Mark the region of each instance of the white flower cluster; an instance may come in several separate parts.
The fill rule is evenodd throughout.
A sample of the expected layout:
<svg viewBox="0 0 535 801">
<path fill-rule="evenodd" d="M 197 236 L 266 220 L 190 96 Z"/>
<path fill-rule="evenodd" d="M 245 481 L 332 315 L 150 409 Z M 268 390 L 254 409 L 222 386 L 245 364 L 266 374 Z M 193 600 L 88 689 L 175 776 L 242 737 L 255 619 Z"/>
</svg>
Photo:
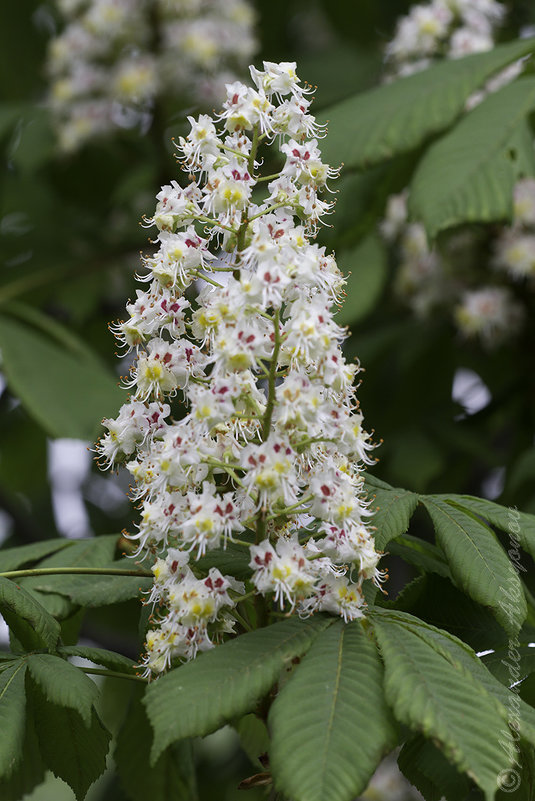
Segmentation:
<svg viewBox="0 0 535 801">
<path fill-rule="evenodd" d="M 526 178 L 516 184 L 514 192 L 514 213 L 512 226 L 504 228 L 495 245 L 494 265 L 498 268 L 504 270 L 515 280 L 531 279 L 532 283 L 535 276 L 535 178 Z"/>
<path fill-rule="evenodd" d="M 412 7 L 407 15 L 398 21 L 395 35 L 386 48 L 385 56 L 392 76 L 408 75 L 426 68 L 437 57 L 457 58 L 474 53 L 490 50 L 494 44 L 494 31 L 503 20 L 506 10 L 503 4 L 494 0 L 433 0 L 427 4 L 419 4 Z"/>
<path fill-rule="evenodd" d="M 274 604 L 305 616 L 322 609 L 350 620 L 363 615 L 362 581 L 383 579 L 367 518 L 371 515 L 363 495 L 362 463 L 369 463 L 370 437 L 364 430 L 353 383 L 358 366 L 346 363 L 339 346 L 346 333 L 337 325 L 332 308 L 339 300 L 344 281 L 333 256 L 310 240 L 332 204 L 321 198 L 329 179 L 338 173 L 323 163 L 316 138 L 320 132 L 310 110 L 309 89 L 300 87 L 293 63 L 264 63 L 264 70 L 251 69 L 254 87 L 235 82 L 227 85 L 227 99 L 219 116 L 190 118 L 191 132 L 179 141 L 183 171 L 190 181 L 184 187 L 175 181 L 162 188 L 154 216 L 145 222 L 158 228 L 158 253 L 144 259 L 146 287 L 128 307 L 129 319 L 112 327 L 127 352 L 137 351 L 128 383 L 133 394 L 116 419 L 104 421 L 107 431 L 97 448 L 106 465 L 125 463 L 136 484 L 134 496 L 142 504 L 137 553 L 164 553 L 154 566 L 155 588 L 150 599 L 160 604 L 159 628 L 148 634 L 146 672 L 159 672 L 176 659 L 190 658 L 232 627 L 233 616 L 244 617 L 234 608 L 245 588 L 231 577 L 200 569 L 225 547 L 244 549 L 250 572 L 245 594 L 266 596 L 266 611 Z M 273 174 L 259 173 L 265 162 Z"/>
<path fill-rule="evenodd" d="M 253 33 L 254 13 L 247 0 L 57 0 L 65 21 L 64 30 L 49 44 L 48 71 L 51 77 L 50 103 L 56 117 L 61 147 L 67 151 L 76 149 L 93 136 L 109 133 L 118 126 L 129 127 L 146 124 L 156 96 L 162 92 L 191 101 L 193 97 L 205 105 L 222 100 L 225 83 L 234 79 L 258 48 Z"/>
<path fill-rule="evenodd" d="M 492 347 L 502 342 L 517 332 L 523 319 L 523 310 L 507 287 L 499 286 L 485 286 L 464 293 L 459 304 L 454 308 L 454 317 L 460 332 L 467 338 L 479 338 L 484 345 Z"/>
<path fill-rule="evenodd" d="M 408 222 L 407 191 L 388 198 L 385 217 L 380 226 L 383 237 L 393 248 L 398 262 L 395 283 L 397 293 L 416 315 L 425 319 L 440 309 L 445 309 L 464 338 L 478 338 L 485 347 L 495 347 L 519 331 L 524 317 L 523 310 L 508 286 L 489 286 L 490 270 L 478 270 L 481 260 L 477 253 L 480 243 L 476 234 L 468 230 L 454 233 L 443 239 L 440 249 L 429 245 L 422 223 Z M 529 275 L 528 261 L 531 256 L 533 265 L 531 274 L 535 273 L 535 236 L 529 232 L 535 225 L 535 179 L 526 179 L 519 182 L 515 190 L 515 221 L 513 227 L 504 227 L 494 245 L 494 265 L 522 277 Z"/>
<path fill-rule="evenodd" d="M 395 283 L 395 291 L 410 307 L 418 317 L 425 318 L 439 305 L 452 296 L 453 288 L 445 270 L 442 257 L 435 247 L 430 246 L 423 223 L 408 221 L 408 189 L 400 193 L 389 197 L 386 205 L 385 216 L 380 225 L 380 230 L 385 240 L 395 248 L 397 264 Z"/>
</svg>

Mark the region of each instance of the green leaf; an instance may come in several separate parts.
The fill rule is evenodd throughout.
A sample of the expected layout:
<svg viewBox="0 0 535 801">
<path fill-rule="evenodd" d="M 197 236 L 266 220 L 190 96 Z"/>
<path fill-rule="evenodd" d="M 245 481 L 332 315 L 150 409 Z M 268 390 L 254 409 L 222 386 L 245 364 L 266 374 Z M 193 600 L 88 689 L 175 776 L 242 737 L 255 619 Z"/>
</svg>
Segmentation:
<svg viewBox="0 0 535 801">
<path fill-rule="evenodd" d="M 398 537 L 394 540 L 389 542 L 388 548 L 388 552 L 403 559 L 425 573 L 434 573 L 447 578 L 451 576 L 450 571 L 446 562 L 440 549 L 425 541 L 410 535 L 406 534 Z"/>
<path fill-rule="evenodd" d="M 26 663 L 25 659 L 20 659 L 0 672 L 0 729 L 2 733 L 0 739 L 0 777 L 3 779 L 11 775 L 22 757 L 22 746 L 24 738 L 26 711 L 26 700 L 25 681 Z"/>
<path fill-rule="evenodd" d="M 118 735 L 115 753 L 115 759 L 122 786 L 131 801 L 186 801 L 195 801 L 198 797 L 197 793 L 192 744 L 189 740 L 174 744 L 165 749 L 154 765 L 150 765 L 150 755 L 152 740 L 152 731 L 141 701 L 141 693 L 135 691 L 125 719 Z"/>
<path fill-rule="evenodd" d="M 4 617 L 8 625 L 22 645 L 30 650 L 46 648 L 53 651 L 56 649 L 60 632 L 59 624 L 35 598 L 23 588 L 8 579 L 0 577 L 0 612 Z"/>
<path fill-rule="evenodd" d="M 365 318 L 374 308 L 384 288 L 388 275 L 386 247 L 376 233 L 372 232 L 352 249 L 348 251 L 340 251 L 338 258 L 338 264 L 347 278 L 345 289 L 347 295 L 344 304 L 336 316 L 336 320 L 339 325 L 353 324 Z"/>
<path fill-rule="evenodd" d="M 266 725 L 263 720 L 256 715 L 252 713 L 244 716 L 237 721 L 234 726 L 240 738 L 240 742 L 241 746 L 253 764 L 259 769 L 264 770 L 265 766 L 260 759 L 263 754 L 267 754 L 270 744 L 269 734 Z"/>
<path fill-rule="evenodd" d="M 511 641 L 508 646 L 497 648 L 493 652 L 482 657 L 482 661 L 490 672 L 503 684 L 508 687 L 521 681 L 535 671 L 535 648 L 515 642 Z"/>
<path fill-rule="evenodd" d="M 58 551 L 73 544 L 72 540 L 70 541 L 63 538 L 56 538 L 58 539 L 47 540 L 17 547 L 0 549 L 0 572 L 5 572 L 17 569 L 25 565 L 39 561 L 50 554 Z"/>
<path fill-rule="evenodd" d="M 48 768 L 58 777 L 64 780 L 72 789 L 79 801 L 83 801 L 89 787 L 106 769 L 106 757 L 111 736 L 100 720 L 97 714 L 93 711 L 90 727 L 86 727 L 81 716 L 74 710 L 48 703 L 39 692 L 34 694 L 33 703 L 36 727 L 41 753 Z"/>
<path fill-rule="evenodd" d="M 98 432 L 100 420 L 105 416 L 113 416 L 126 396 L 118 389 L 116 380 L 100 363 L 97 357 L 73 347 L 67 349 L 58 340 L 31 326 L 2 313 L 0 317 L 0 347 L 2 352 L 3 366 L 8 383 L 32 417 L 53 437 L 69 437 L 92 441 Z"/>
<path fill-rule="evenodd" d="M 438 496 L 427 496 L 423 500 L 435 528 L 437 540 L 446 557 L 455 583 L 475 601 L 491 608 L 493 614 L 506 631 L 512 634 L 517 633 L 526 617 L 527 608 L 522 587 L 517 573 L 492 531 L 474 516 L 464 512 L 454 505 L 449 503 Z"/>
<path fill-rule="evenodd" d="M 325 162 L 335 163 L 344 162 L 346 166 L 359 168 L 371 165 L 417 147 L 428 137 L 448 127 L 462 113 L 468 97 L 490 77 L 513 61 L 534 51 L 535 39 L 528 39 L 497 46 L 492 51 L 456 60 L 446 60 L 414 75 L 357 95 L 325 111 L 325 118 L 329 120 L 329 134 L 321 145 Z"/>
<path fill-rule="evenodd" d="M 34 105 L 25 116 L 20 128 L 16 143 L 10 155 L 13 162 L 21 171 L 33 174 L 40 167 L 57 153 L 57 141 L 52 128 L 51 109 Z"/>
<path fill-rule="evenodd" d="M 208 552 L 196 562 L 201 571 L 207 571 L 212 567 L 218 568 L 222 574 L 230 574 L 240 580 L 245 580 L 251 577 L 252 571 L 249 565 L 250 559 L 250 553 L 241 546 L 235 544 L 229 541 L 226 548 L 219 548 Z"/>
<path fill-rule="evenodd" d="M 169 745 L 178 740 L 196 736 L 203 736 L 219 728 L 225 723 L 253 710 L 259 701 L 272 687 L 284 666 L 294 657 L 303 655 L 315 636 L 332 622 L 332 618 L 317 616 L 308 620 L 292 618 L 240 636 L 198 656 L 195 660 L 173 670 L 149 686 L 144 701 L 155 734 L 151 757 L 155 761 Z"/>
<path fill-rule="evenodd" d="M 514 750 L 513 742 L 500 710 L 475 677 L 458 663 L 448 658 L 444 648 L 438 648 L 404 613 L 380 613 L 374 612 L 372 623 L 385 664 L 385 697 L 392 707 L 397 719 L 436 743 L 450 761 L 474 780 L 483 791 L 487 800 L 492 801 L 497 785 L 497 775 L 506 768 L 511 764 L 501 742 Z M 451 635 L 444 635 L 445 639 L 451 642 Z"/>
<path fill-rule="evenodd" d="M 438 575 L 425 575 L 404 589 L 393 604 L 393 608 L 407 612 L 436 627 L 446 630 L 462 640 L 477 652 L 501 646 L 508 642 L 508 635 L 489 610 L 475 602 L 459 589 L 448 579 Z M 409 590 L 417 583 L 419 592 Z"/>
<path fill-rule="evenodd" d="M 0 652 L 0 662 L 7 662 L 17 660 L 20 658 L 20 654 L 16 654 L 7 652 Z M 0 668 L 1 670 L 1 666 L 0 664 Z"/>
<path fill-rule="evenodd" d="M 61 646 L 57 649 L 59 653 L 69 657 L 75 656 L 83 658 L 105 667 L 110 670 L 120 672 L 130 673 L 135 674 L 135 662 L 129 658 L 120 654 L 105 649 L 86 646 L 75 645 L 77 646 Z"/>
<path fill-rule="evenodd" d="M 153 578 L 140 576 L 86 575 L 78 575 L 46 576 L 35 582 L 35 587 L 43 592 L 47 592 L 52 583 L 46 580 L 52 577 L 54 586 L 73 603 L 88 608 L 93 608 L 111 605 L 135 598 L 139 599 L 144 591 L 150 590 L 153 584 Z M 118 569 L 136 570 L 136 563 L 130 559 L 125 559 L 98 565 L 98 567 Z"/>
<path fill-rule="evenodd" d="M 453 635 L 428 624 L 417 618 L 404 612 L 397 612 L 375 610 L 373 614 L 386 615 L 392 620 L 396 620 L 400 625 L 405 626 L 409 625 L 423 639 L 454 665 L 456 669 L 463 671 L 482 686 L 490 698 L 494 701 L 495 707 L 502 717 L 504 721 L 508 722 L 513 710 L 518 721 L 520 734 L 531 744 L 535 746 L 535 710 L 496 679 L 483 664 L 470 647 Z"/>
<path fill-rule="evenodd" d="M 0 776 L 0 798 L 4 801 L 19 801 L 43 781 L 45 774 L 45 766 L 42 760 L 34 724 L 30 709 L 26 709 L 26 715 L 24 739 L 18 753 L 22 758 L 9 776 Z"/>
<path fill-rule="evenodd" d="M 457 772 L 435 745 L 420 735 L 418 735 L 405 743 L 398 757 L 398 765 L 405 776 L 422 794 L 427 801 L 442 801 L 443 797 L 449 801 L 459 801 L 459 799 L 465 799 L 469 791 L 469 782 L 465 776 Z"/>
<path fill-rule="evenodd" d="M 525 138 L 526 117 L 535 107 L 535 78 L 529 77 L 519 80 L 491 95 L 464 118 L 452 131 L 430 147 L 418 166 L 411 185 L 409 207 L 411 215 L 423 222 L 430 237 L 434 237 L 441 230 L 465 222 L 506 220 L 511 218 L 513 206 L 513 187 L 520 172 L 526 172 L 526 164 L 533 161 L 531 140 Z"/>
<path fill-rule="evenodd" d="M 380 759 L 396 743 L 396 734 L 390 712 L 385 703 L 382 683 L 384 671 L 375 646 L 365 633 L 359 621 L 347 625 L 338 620 L 316 638 L 301 664 L 297 666 L 271 707 L 269 721 L 272 738 L 270 760 L 275 784 L 286 795 L 297 801 L 349 801 L 364 790 Z"/>
<path fill-rule="evenodd" d="M 34 594 L 42 604 L 52 609 L 57 616 L 62 618 L 71 613 L 73 603 L 85 603 L 89 587 L 94 587 L 95 597 L 86 603 L 95 607 L 105 601 L 107 588 L 112 586 L 112 576 L 77 576 L 65 574 L 57 575 L 39 575 L 20 579 L 21 586 Z M 118 535 L 108 535 L 85 539 L 72 543 L 70 547 L 54 554 L 41 562 L 38 568 L 89 567 L 102 567 L 109 566 L 115 553 L 118 540 Z M 84 600 L 80 601 L 74 597 L 77 586 L 84 590 Z M 139 579 L 134 579 L 135 585 L 139 587 Z M 102 580 L 106 579 L 106 587 Z M 59 600 L 59 607 L 55 602 Z"/>
<path fill-rule="evenodd" d="M 517 762 L 508 774 L 501 777 L 502 789 L 498 791 L 495 801 L 533 801 L 535 790 L 535 750 L 522 740 L 517 745 L 516 758 Z"/>
<path fill-rule="evenodd" d="M 513 547 L 516 540 L 520 543 L 521 547 L 535 559 L 535 515 L 520 512 L 514 507 L 506 508 L 494 502 L 484 499 L 466 495 L 450 495 L 448 500 L 458 506 L 465 508 L 482 517 L 492 525 L 509 534 Z"/>
<path fill-rule="evenodd" d="M 28 657 L 28 666 L 31 677 L 38 684 L 46 699 L 57 706 L 66 707 L 78 711 L 87 726 L 91 726 L 93 708 L 99 696 L 99 692 L 95 683 L 80 670 L 60 657 L 49 654 L 33 654 Z"/>
<path fill-rule="evenodd" d="M 389 541 L 405 534 L 409 526 L 410 520 L 418 503 L 418 495 L 407 490 L 394 488 L 381 482 L 384 487 L 371 482 L 367 476 L 366 483 L 372 503 L 371 509 L 375 509 L 372 524 L 376 527 L 375 538 L 376 547 L 380 550 L 384 549 Z M 378 479 L 371 479 L 377 483 Z"/>
</svg>

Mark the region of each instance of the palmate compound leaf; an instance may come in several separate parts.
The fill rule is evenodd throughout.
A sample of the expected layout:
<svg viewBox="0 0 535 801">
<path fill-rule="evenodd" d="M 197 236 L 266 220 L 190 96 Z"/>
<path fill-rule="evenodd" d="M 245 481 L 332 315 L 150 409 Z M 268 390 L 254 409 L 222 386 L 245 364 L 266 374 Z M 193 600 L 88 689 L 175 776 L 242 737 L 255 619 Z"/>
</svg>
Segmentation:
<svg viewBox="0 0 535 801">
<path fill-rule="evenodd" d="M 371 510 L 375 510 L 371 524 L 377 528 L 374 536 L 377 549 L 382 550 L 391 540 L 404 534 L 408 529 L 411 517 L 417 506 L 419 498 L 417 494 L 403 489 L 393 488 L 372 476 L 368 476 L 366 480 L 366 487 Z"/>
<path fill-rule="evenodd" d="M 456 60 L 446 60 L 414 75 L 354 96 L 325 111 L 325 117 L 329 122 L 329 135 L 321 146 L 324 160 L 336 165 L 342 160 L 346 166 L 362 168 L 415 148 L 431 135 L 445 129 L 462 113 L 466 101 L 473 92 L 484 84 L 487 79 L 510 63 L 535 51 L 535 38 L 500 45 L 486 53 L 472 55 Z"/>
<path fill-rule="evenodd" d="M 515 569 L 492 531 L 474 515 L 450 504 L 441 496 L 425 496 L 423 501 L 435 528 L 437 542 L 446 556 L 455 584 L 475 601 L 491 609 L 495 617 L 508 633 L 516 635 L 527 615 L 527 608 L 520 580 Z M 514 603 L 509 599 L 514 596 Z"/>
<path fill-rule="evenodd" d="M 114 756 L 121 783 L 130 801 L 197 801 L 197 791 L 192 742 L 188 740 L 173 744 L 164 750 L 154 765 L 150 765 L 150 753 L 153 735 L 145 710 L 141 702 L 141 691 L 135 687 L 127 713 L 117 737 L 117 743 Z"/>
<path fill-rule="evenodd" d="M 260 700 L 272 687 L 284 667 L 292 658 L 302 656 L 317 634 L 333 622 L 333 618 L 319 615 L 307 620 L 294 617 L 238 637 L 200 655 L 193 661 L 174 669 L 148 687 L 144 701 L 148 716 L 154 730 L 154 741 L 151 760 L 155 762 L 167 747 L 178 740 L 210 733 L 231 720 L 252 711 Z"/>
<path fill-rule="evenodd" d="M 397 719 L 438 745 L 450 762 L 473 779 L 483 791 L 487 801 L 493 801 L 500 773 L 508 769 L 514 749 L 513 739 L 507 727 L 507 711 L 493 696 L 489 695 L 473 673 L 465 668 L 465 662 L 455 658 L 451 651 L 465 651 L 465 646 L 450 635 L 434 629 L 434 637 L 429 635 L 433 628 L 404 613 L 385 613 L 377 610 L 371 615 L 373 628 L 385 663 L 385 695 Z"/>
<path fill-rule="evenodd" d="M 0 780 L 9 777 L 14 771 L 21 759 L 25 729 L 26 707 L 25 677 L 26 669 L 26 660 L 21 658 L 4 666 L 0 674 Z"/>
<path fill-rule="evenodd" d="M 453 130 L 431 146 L 419 164 L 411 185 L 409 208 L 411 216 L 423 222 L 430 237 L 434 237 L 440 230 L 466 222 L 486 222 L 509 219 L 512 215 L 513 207 L 512 195 L 515 182 L 520 175 L 533 175 L 535 171 L 535 159 L 533 153 L 532 137 L 525 120 L 535 107 L 535 77 L 524 77 L 488 97 L 465 117 Z"/>
<path fill-rule="evenodd" d="M 94 706 L 99 696 L 99 692 L 95 683 L 78 668 L 72 665 L 60 657 L 49 654 L 30 654 L 27 662 L 31 678 L 37 684 L 47 700 L 59 706 L 73 709 L 80 714 L 86 726 L 90 726 Z"/>
<path fill-rule="evenodd" d="M 396 743 L 396 732 L 391 714 L 384 700 L 383 683 L 383 667 L 375 646 L 359 621 L 348 624 L 338 621 L 319 635 L 272 705 L 268 722 L 272 737 L 270 760 L 275 784 L 291 801 L 350 801 L 364 789 L 381 758 Z"/>
<path fill-rule="evenodd" d="M 56 649 L 60 633 L 60 625 L 39 602 L 29 593 L 25 589 L 6 578 L 0 576 L 0 612 L 19 641 L 29 650 L 45 648 L 52 651 Z"/>
</svg>

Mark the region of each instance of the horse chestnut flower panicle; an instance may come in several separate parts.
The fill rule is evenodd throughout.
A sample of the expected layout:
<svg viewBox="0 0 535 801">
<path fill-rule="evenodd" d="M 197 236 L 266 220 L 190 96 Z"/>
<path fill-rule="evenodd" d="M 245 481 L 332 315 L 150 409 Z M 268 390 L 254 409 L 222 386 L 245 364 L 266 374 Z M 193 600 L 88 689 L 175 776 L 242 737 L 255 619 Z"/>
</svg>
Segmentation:
<svg viewBox="0 0 535 801">
<path fill-rule="evenodd" d="M 246 604 L 238 611 L 242 598 L 258 594 L 267 613 L 273 607 L 306 616 L 322 610 L 351 620 L 364 615 L 363 580 L 384 581 L 368 520 L 371 513 L 364 498 L 362 471 L 373 445 L 364 429 L 352 382 L 359 367 L 347 364 L 339 346 L 345 334 L 332 314 L 345 282 L 333 257 L 312 241 L 318 226 L 333 204 L 321 199 L 327 183 L 338 172 L 322 163 L 317 138 L 322 132 L 309 111 L 311 89 L 300 85 L 293 63 L 266 63 L 263 70 L 251 68 L 254 86 L 229 83 L 223 110 L 214 117 L 189 118 L 191 132 L 178 143 L 186 186 L 173 181 L 158 194 L 156 213 L 146 224 L 158 227 L 159 252 L 144 259 L 146 289 L 127 308 L 131 318 L 113 328 L 121 344 L 137 354 L 126 385 L 132 394 L 116 420 L 103 421 L 108 430 L 97 447 L 105 465 L 125 464 L 135 481 L 134 498 L 141 502 L 141 519 L 132 540 L 137 541 L 137 555 L 153 556 L 154 586 L 148 600 L 159 608 L 147 638 L 144 665 L 148 677 L 213 645 L 246 618 Z M 216 557 L 231 543 L 233 554 L 244 548 L 239 580 L 218 570 Z M 268 147 L 277 152 L 280 172 L 262 176 L 261 169 Z"/>
</svg>

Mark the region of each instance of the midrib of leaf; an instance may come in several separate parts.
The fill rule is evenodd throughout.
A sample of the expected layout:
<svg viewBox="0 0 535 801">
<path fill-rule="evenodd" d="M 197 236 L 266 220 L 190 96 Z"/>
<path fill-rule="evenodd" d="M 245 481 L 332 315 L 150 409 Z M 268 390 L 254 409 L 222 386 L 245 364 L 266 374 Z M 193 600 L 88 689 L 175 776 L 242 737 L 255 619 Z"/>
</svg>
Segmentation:
<svg viewBox="0 0 535 801">
<path fill-rule="evenodd" d="M 330 714 L 327 729 L 327 743 L 322 755 L 322 764 L 323 768 L 322 773 L 322 777 L 326 777 L 326 772 L 325 768 L 327 761 L 327 755 L 330 751 L 330 742 L 332 738 L 332 734 L 335 716 L 335 712 L 339 699 L 339 691 L 342 666 L 343 652 L 343 643 L 345 635 L 345 629 L 344 627 L 339 642 L 335 684 L 333 692 L 333 702 L 331 706 Z"/>
<path fill-rule="evenodd" d="M 20 660 L 20 664 L 14 670 L 13 674 L 4 687 L 0 693 L 0 703 L 10 686 L 10 685 L 17 675 L 22 668 L 26 666 L 26 660 L 23 656 Z"/>
<path fill-rule="evenodd" d="M 469 530 L 462 527 L 460 523 L 450 516 L 450 514 L 440 506 L 432 501 L 433 500 L 426 499 L 426 504 L 431 503 L 451 521 L 462 534 L 466 535 L 481 558 L 491 575 L 495 575 L 489 563 L 470 534 Z M 484 524 L 479 519 L 476 523 L 485 528 Z M 494 536 L 492 532 L 488 529 L 489 536 Z"/>
</svg>

